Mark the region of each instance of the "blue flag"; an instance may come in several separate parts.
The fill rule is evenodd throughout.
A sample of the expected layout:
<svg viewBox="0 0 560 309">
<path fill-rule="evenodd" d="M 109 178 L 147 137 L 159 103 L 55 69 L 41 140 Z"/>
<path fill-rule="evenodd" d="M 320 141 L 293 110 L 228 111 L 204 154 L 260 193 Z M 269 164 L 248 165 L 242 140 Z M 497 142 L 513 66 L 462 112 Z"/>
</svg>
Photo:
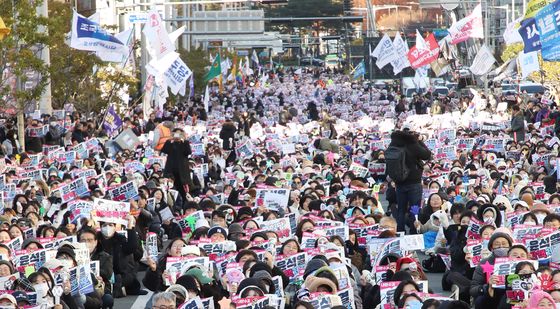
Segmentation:
<svg viewBox="0 0 560 309">
<path fill-rule="evenodd" d="M 524 44 L 524 53 L 529 53 L 535 51 L 541 50 L 541 42 L 539 34 L 535 22 L 535 18 L 529 18 L 522 21 L 519 29 L 518 30 L 523 40 Z"/>
<path fill-rule="evenodd" d="M 353 72 L 353 79 L 357 79 L 365 75 L 366 71 L 365 68 L 365 64 L 363 60 L 355 67 L 355 68 Z"/>
<path fill-rule="evenodd" d="M 108 110 L 104 118 L 103 125 L 104 130 L 105 130 L 108 135 L 112 135 L 115 132 L 121 127 L 123 123 L 121 118 L 120 117 L 115 111 L 113 106 L 111 105 Z"/>
<path fill-rule="evenodd" d="M 557 0 L 541 9 L 535 16 L 535 21 L 539 33 L 541 45 L 541 51 L 543 60 L 548 61 L 556 61 L 560 60 L 560 22 L 557 17 L 560 13 L 560 0 Z"/>
<path fill-rule="evenodd" d="M 82 50 L 100 52 L 109 52 L 120 53 L 124 55 L 128 55 L 128 47 L 116 37 L 110 34 L 99 25 L 99 24 L 80 15 L 75 11 L 74 11 L 72 23 L 71 38 L 70 46 L 75 49 Z"/>
</svg>

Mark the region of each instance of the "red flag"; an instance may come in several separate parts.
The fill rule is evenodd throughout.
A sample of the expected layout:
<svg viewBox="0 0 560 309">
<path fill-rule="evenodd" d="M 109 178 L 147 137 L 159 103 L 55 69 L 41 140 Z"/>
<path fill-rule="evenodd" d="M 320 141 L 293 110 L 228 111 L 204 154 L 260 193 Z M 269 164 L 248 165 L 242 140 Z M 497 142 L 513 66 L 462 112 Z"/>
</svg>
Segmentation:
<svg viewBox="0 0 560 309">
<path fill-rule="evenodd" d="M 427 49 L 419 49 L 415 46 L 409 50 L 407 56 L 412 68 L 415 69 L 429 64 L 433 62 L 438 59 L 439 53 L 439 46 L 437 42 L 433 33 L 431 33 L 425 40 L 426 45 Z"/>
</svg>

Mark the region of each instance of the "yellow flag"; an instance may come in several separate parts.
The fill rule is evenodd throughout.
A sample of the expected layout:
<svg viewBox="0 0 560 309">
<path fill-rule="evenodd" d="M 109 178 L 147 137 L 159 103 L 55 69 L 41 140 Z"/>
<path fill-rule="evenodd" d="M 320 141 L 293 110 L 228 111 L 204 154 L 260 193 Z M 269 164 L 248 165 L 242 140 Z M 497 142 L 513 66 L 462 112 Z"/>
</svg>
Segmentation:
<svg viewBox="0 0 560 309">
<path fill-rule="evenodd" d="M 4 39 L 10 32 L 11 29 L 7 27 L 6 26 L 4 22 L 0 16 L 0 40 Z"/>
</svg>

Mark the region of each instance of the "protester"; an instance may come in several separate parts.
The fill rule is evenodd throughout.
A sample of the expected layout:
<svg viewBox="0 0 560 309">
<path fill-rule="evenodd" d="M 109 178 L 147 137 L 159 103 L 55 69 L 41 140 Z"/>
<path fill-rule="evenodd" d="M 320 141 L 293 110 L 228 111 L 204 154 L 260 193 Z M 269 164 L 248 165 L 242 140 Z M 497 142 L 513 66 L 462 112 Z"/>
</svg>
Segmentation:
<svg viewBox="0 0 560 309">
<path fill-rule="evenodd" d="M 536 99 L 527 98 L 526 109 L 511 104 L 514 116 L 457 93 L 434 100 L 432 95 L 419 90 L 410 105 L 395 86 L 379 90 L 336 73 L 282 70 L 270 73 L 266 82 L 237 81 L 225 85 L 222 93 L 210 86 L 209 109 L 205 111 L 200 98 L 143 111 L 139 105 L 121 112 L 123 127 L 99 131 L 105 118 L 61 111 L 28 119 L 24 152 L 18 145 L 12 119 L 0 128 L 4 153 L 1 163 L 3 192 L 0 237 L 0 279 L 11 292 L 0 297 L 0 304 L 45 303 L 54 308 L 114 308 L 126 297 L 147 294 L 141 308 L 210 308 L 239 308 L 250 303 L 257 307 L 314 308 L 320 301 L 332 308 L 464 308 L 472 304 L 476 308 L 506 308 L 519 305 L 549 306 L 558 300 L 558 236 L 560 225 L 556 168 L 559 141 L 554 134 L 555 104 L 538 110 Z M 139 140 L 135 146 L 125 146 L 117 136 L 126 128 L 131 128 Z M 501 282 L 525 279 L 535 290 L 523 291 Z M 431 280 L 436 272 L 443 273 L 441 280 Z M 445 295 L 431 293 L 441 287 Z M 60 304 L 55 304 L 61 287 Z M 540 118 L 542 127 L 533 126 Z M 498 95 L 496 105 L 504 102 Z"/>
</svg>

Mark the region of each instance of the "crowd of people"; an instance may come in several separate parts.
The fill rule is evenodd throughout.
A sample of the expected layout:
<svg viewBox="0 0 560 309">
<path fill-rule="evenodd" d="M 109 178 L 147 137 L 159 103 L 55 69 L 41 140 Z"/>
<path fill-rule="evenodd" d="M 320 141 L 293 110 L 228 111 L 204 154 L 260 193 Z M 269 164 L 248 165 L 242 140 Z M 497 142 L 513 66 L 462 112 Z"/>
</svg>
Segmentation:
<svg viewBox="0 0 560 309">
<path fill-rule="evenodd" d="M 450 95 L 444 99 L 421 92 L 408 102 L 397 87 L 377 88 L 331 72 L 281 70 L 249 84 L 227 84 L 222 93 L 216 88 L 206 110 L 200 98 L 146 113 L 138 107 L 122 111 L 122 125 L 117 131 L 105 130 L 102 122 L 116 121 L 102 115 L 90 117 L 72 111 L 56 111 L 49 115 L 31 114 L 25 121 L 25 145 L 19 144 L 15 119 L 5 118 L 0 130 L 1 154 L 0 165 L 3 209 L 0 218 L 0 281 L 3 285 L 0 308 L 115 308 L 115 298 L 151 294 L 145 308 L 348 308 L 560 308 L 560 207 L 557 130 L 559 114 L 553 100 L 522 95 L 512 101 L 488 94 Z M 442 273 L 442 282 L 428 281 L 426 273 Z"/>
</svg>

